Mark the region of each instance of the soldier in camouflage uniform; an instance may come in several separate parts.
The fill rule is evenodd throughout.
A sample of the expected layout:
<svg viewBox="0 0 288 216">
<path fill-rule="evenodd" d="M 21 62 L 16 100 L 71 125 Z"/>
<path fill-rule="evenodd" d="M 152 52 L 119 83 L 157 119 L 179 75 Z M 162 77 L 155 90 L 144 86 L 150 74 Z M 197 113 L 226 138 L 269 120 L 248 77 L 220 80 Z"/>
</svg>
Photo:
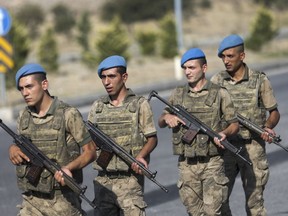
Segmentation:
<svg viewBox="0 0 288 216">
<path fill-rule="evenodd" d="M 144 97 L 135 95 L 131 89 L 127 88 L 125 84 L 128 78 L 127 67 L 125 59 L 121 56 L 114 55 L 103 60 L 98 67 L 98 74 L 108 95 L 97 99 L 92 106 L 87 119 L 93 123 L 97 123 L 98 127 L 106 134 L 113 139 L 141 163 L 148 167 L 149 156 L 157 144 L 157 137 L 151 108 L 148 102 Z M 100 167 L 95 160 L 94 167 L 98 171 L 98 175 L 94 181 L 95 197 L 95 203 L 99 208 L 95 211 L 95 215 L 102 216 L 112 215 L 115 216 L 144 216 L 145 212 L 146 204 L 143 198 L 144 181 L 144 177 L 138 167 L 135 163 L 130 167 L 120 158 L 114 155 L 106 168 Z M 98 156 L 102 150 L 97 150 Z"/>
<path fill-rule="evenodd" d="M 21 111 L 18 120 L 18 132 L 28 138 L 48 157 L 60 165 L 65 173 L 71 176 L 80 184 L 82 181 L 82 168 L 92 161 L 96 159 L 96 147 L 84 125 L 82 117 L 78 110 L 61 101 L 56 97 L 50 96 L 48 89 L 48 81 L 46 78 L 46 73 L 42 66 L 38 64 L 27 64 L 18 70 L 16 77 L 16 84 L 17 88 L 21 93 L 27 105 L 25 109 Z M 28 169 L 24 162 L 30 159 L 13 143 L 9 149 L 10 159 L 16 167 L 17 180 L 19 189 L 23 190 L 22 196 L 23 200 L 20 210 L 19 215 L 24 216 L 28 216 L 35 215 L 39 216 L 43 215 L 56 216 L 76 216 L 85 215 L 85 213 L 81 208 L 81 202 L 77 194 L 67 187 L 62 177 L 63 173 L 59 171 L 54 175 L 45 169 L 42 172 L 39 181 L 36 185 L 30 183 L 25 177 L 27 173 Z"/>
<path fill-rule="evenodd" d="M 178 185 L 180 197 L 189 214 L 194 216 L 211 215 L 221 215 L 220 210 L 223 202 L 227 200 L 228 190 L 227 186 L 228 180 L 224 173 L 224 163 L 222 157 L 223 145 L 219 142 L 238 132 L 238 122 L 236 118 L 233 104 L 227 91 L 219 86 L 212 83 L 204 77 L 207 70 L 207 64 L 205 55 L 201 49 L 194 48 L 187 51 L 182 57 L 181 62 L 181 66 L 184 70 L 188 82 L 185 86 L 177 87 L 172 93 L 168 101 L 173 105 L 182 105 L 190 113 L 197 117 L 204 123 L 209 126 L 212 130 L 217 131 L 222 138 L 220 140 L 216 138 L 212 141 L 206 134 L 199 132 L 193 140 L 189 142 L 182 138 L 186 131 L 181 125 L 185 123 L 175 115 L 171 114 L 170 109 L 166 107 L 159 119 L 159 126 L 162 128 L 167 126 L 173 130 L 173 150 L 175 155 L 179 155 L 178 163 L 179 175 Z M 229 125 L 223 129 L 221 122 L 221 118 L 225 119 Z"/>
<path fill-rule="evenodd" d="M 235 182 L 236 175 L 240 172 L 246 199 L 246 209 L 247 215 L 257 215 L 266 216 L 266 210 L 264 206 L 263 192 L 269 176 L 268 164 L 265 147 L 265 141 L 271 142 L 271 138 L 269 141 L 268 132 L 275 136 L 275 132 L 272 129 L 276 126 L 280 118 L 280 115 L 277 109 L 277 104 L 270 82 L 264 73 L 252 70 L 243 62 L 245 56 L 243 39 L 237 35 L 229 35 L 219 44 L 218 55 L 222 60 L 226 68 L 226 70 L 216 74 L 212 77 L 211 81 L 224 87 L 229 91 L 235 107 L 238 113 L 246 117 L 255 123 L 264 128 L 266 132 L 261 135 L 261 138 L 244 127 L 240 127 L 240 132 L 235 136 L 230 138 L 231 142 L 238 147 L 242 147 L 244 152 L 243 156 L 250 159 L 254 166 L 250 166 L 244 163 L 236 157 L 228 152 L 224 154 L 226 174 L 230 181 L 229 186 L 229 197 L 231 193 Z M 224 205 L 222 215 L 231 215 L 231 211 L 229 207 L 229 201 Z M 266 120 L 266 112 L 269 111 L 269 116 Z"/>
</svg>

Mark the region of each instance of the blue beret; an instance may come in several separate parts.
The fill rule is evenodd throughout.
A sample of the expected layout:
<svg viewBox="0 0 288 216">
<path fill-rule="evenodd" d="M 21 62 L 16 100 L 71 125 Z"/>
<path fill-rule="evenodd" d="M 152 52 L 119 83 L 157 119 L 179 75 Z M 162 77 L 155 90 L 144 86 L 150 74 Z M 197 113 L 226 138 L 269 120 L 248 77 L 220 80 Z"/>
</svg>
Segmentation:
<svg viewBox="0 0 288 216">
<path fill-rule="evenodd" d="M 181 66 L 182 68 L 184 64 L 189 60 L 197 59 L 202 58 L 206 58 L 204 53 L 201 49 L 197 48 L 194 48 L 190 49 L 184 53 L 181 59 Z"/>
<path fill-rule="evenodd" d="M 231 35 L 230 35 L 224 38 L 220 44 L 218 50 L 218 57 L 221 57 L 222 52 L 227 49 L 235 47 L 241 45 L 245 44 L 244 43 L 243 39 L 238 35 L 233 34 Z"/>
<path fill-rule="evenodd" d="M 18 90 L 19 80 L 20 78 L 24 76 L 36 73 L 42 73 L 46 74 L 46 72 L 42 66 L 38 64 L 32 63 L 28 63 L 30 64 L 26 64 L 20 68 L 17 72 L 15 77 L 16 83 L 16 87 Z"/>
<path fill-rule="evenodd" d="M 100 78 L 101 76 L 102 71 L 110 68 L 119 67 L 119 66 L 124 67 L 126 68 L 127 66 L 125 59 L 121 56 L 115 55 L 108 57 L 101 62 L 98 67 L 98 74 Z"/>
</svg>

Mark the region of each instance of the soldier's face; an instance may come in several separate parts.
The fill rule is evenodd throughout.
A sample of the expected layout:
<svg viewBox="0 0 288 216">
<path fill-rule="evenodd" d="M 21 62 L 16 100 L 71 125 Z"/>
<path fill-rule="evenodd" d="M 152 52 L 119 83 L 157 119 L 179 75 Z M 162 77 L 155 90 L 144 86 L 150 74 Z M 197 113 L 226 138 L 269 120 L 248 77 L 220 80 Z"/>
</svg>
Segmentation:
<svg viewBox="0 0 288 216">
<path fill-rule="evenodd" d="M 45 90 L 47 90 L 48 82 L 49 81 L 45 80 L 40 83 L 34 77 L 34 75 L 30 75 L 20 78 L 19 83 L 19 90 L 21 93 L 25 101 L 28 106 L 35 106 L 40 104 L 44 96 Z"/>
<path fill-rule="evenodd" d="M 125 83 L 127 79 L 128 74 L 126 73 L 125 72 L 122 76 L 118 71 L 117 73 L 117 68 L 112 68 L 102 71 L 101 78 L 102 83 L 106 90 L 108 94 L 108 95 L 113 96 L 118 95 L 120 91 L 124 88 L 125 88 Z"/>
<path fill-rule="evenodd" d="M 236 72 L 240 67 L 241 66 L 243 61 L 245 57 L 245 53 L 244 52 L 240 52 L 238 47 L 234 47 L 223 51 L 221 57 L 224 64 L 227 72 L 230 73 Z"/>
<path fill-rule="evenodd" d="M 188 83 L 192 83 L 190 84 L 196 83 L 200 80 L 204 78 L 204 73 L 205 73 L 207 69 L 207 65 L 205 63 L 202 67 L 200 64 L 199 60 L 195 59 L 197 60 L 188 60 L 188 61 L 184 63 L 183 67 L 182 67 L 186 76 Z"/>
</svg>

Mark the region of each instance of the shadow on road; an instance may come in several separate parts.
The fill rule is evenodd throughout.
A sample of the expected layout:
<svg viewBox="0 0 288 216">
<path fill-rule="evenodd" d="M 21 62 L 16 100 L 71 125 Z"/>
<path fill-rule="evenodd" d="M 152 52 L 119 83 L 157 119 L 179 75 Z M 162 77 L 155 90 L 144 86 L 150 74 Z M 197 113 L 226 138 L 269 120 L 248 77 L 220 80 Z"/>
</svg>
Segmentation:
<svg viewBox="0 0 288 216">
<path fill-rule="evenodd" d="M 267 157 L 269 162 L 270 166 L 275 166 L 286 161 L 287 161 L 288 153 L 288 152 L 287 152 L 281 148 L 278 148 L 280 149 L 271 153 L 268 153 Z"/>
<path fill-rule="evenodd" d="M 147 203 L 149 207 L 155 206 L 160 204 L 174 200 L 179 198 L 178 189 L 176 184 L 172 184 L 172 185 L 167 186 L 167 189 L 170 191 L 167 193 L 160 189 L 151 191 L 152 192 L 145 193 L 144 198 Z"/>
</svg>

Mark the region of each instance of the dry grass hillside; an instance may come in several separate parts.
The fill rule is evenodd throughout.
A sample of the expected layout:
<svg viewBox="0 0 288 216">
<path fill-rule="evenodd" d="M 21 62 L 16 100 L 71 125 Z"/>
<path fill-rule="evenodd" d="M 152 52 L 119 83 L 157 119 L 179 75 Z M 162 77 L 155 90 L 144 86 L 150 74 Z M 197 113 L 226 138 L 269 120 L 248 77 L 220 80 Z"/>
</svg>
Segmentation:
<svg viewBox="0 0 288 216">
<path fill-rule="evenodd" d="M 217 46 L 221 39 L 228 34 L 235 33 L 242 35 L 244 37 L 248 35 L 252 22 L 255 17 L 258 7 L 253 4 L 251 0 L 214 0 L 212 9 L 206 10 L 198 8 L 190 18 L 183 17 L 183 29 L 185 49 L 195 46 L 202 48 L 207 55 L 209 70 L 211 73 L 219 70 L 223 67 L 220 59 L 216 57 Z M 96 73 L 96 70 L 89 70 L 78 61 L 62 61 L 58 75 L 47 75 L 50 82 L 50 93 L 57 95 L 62 99 L 76 97 L 83 97 L 87 95 L 97 94 L 103 91 L 102 85 Z M 174 59 L 167 60 L 157 57 L 147 57 L 143 58 L 139 53 L 138 45 L 133 45 L 130 50 L 133 57 L 128 64 L 128 69 L 129 77 L 127 85 L 133 88 L 140 85 L 146 85 L 155 81 L 162 83 L 175 79 L 174 68 Z M 104 0 L 83 0 L 79 1 L 57 0 L 44 1 L 32 0 L 0 0 L 0 4 L 12 11 L 16 11 L 19 6 L 28 2 L 41 4 L 47 12 L 55 4 L 59 2 L 67 3 L 72 10 L 76 12 L 83 10 L 89 10 L 92 14 L 93 32 L 91 35 L 91 42 L 94 43 L 97 38 L 97 33 L 103 29 L 107 24 L 100 21 L 98 15 L 100 7 Z M 261 63 L 281 58 L 281 54 L 287 53 L 288 47 L 288 35 L 277 39 L 264 46 L 262 53 L 254 53 L 246 50 L 246 62 L 249 64 Z M 80 50 L 75 41 L 71 41 L 64 37 L 58 37 L 58 44 L 62 56 L 77 54 Z M 273 15 L 276 25 L 284 30 L 288 28 L 288 13 L 273 11 Z M 151 21 L 150 22 L 140 23 L 129 26 L 129 32 L 135 32 L 139 29 L 153 29 L 158 30 L 158 24 Z M 19 102 L 21 98 L 19 94 L 16 90 L 9 90 L 7 93 L 7 104 L 12 105 Z M 35 54 L 36 48 L 30 55 L 28 61 L 35 59 Z M 33 43 L 37 47 L 37 40 Z"/>
</svg>

